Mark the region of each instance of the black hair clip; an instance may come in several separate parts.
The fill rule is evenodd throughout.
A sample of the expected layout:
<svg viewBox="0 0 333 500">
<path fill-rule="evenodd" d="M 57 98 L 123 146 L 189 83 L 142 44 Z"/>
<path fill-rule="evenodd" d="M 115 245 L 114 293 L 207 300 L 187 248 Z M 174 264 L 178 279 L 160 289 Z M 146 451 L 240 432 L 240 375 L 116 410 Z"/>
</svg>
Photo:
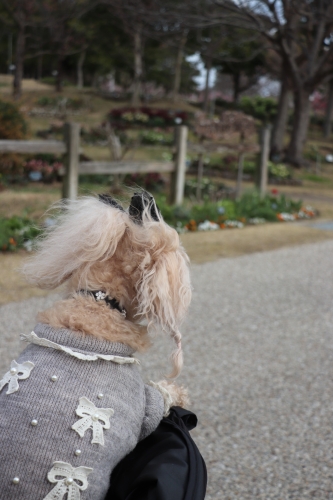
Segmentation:
<svg viewBox="0 0 333 500">
<path fill-rule="evenodd" d="M 129 208 L 129 214 L 132 219 L 136 222 L 141 223 L 142 221 L 142 214 L 144 210 L 148 206 L 151 217 L 157 222 L 159 222 L 161 218 L 160 212 L 153 197 L 147 192 L 143 190 L 143 191 L 136 193 L 132 196 L 131 201 Z"/>
<path fill-rule="evenodd" d="M 124 212 L 125 211 L 121 205 L 109 195 L 107 194 L 99 194 L 98 196 L 100 201 L 108 205 L 118 209 Z"/>
</svg>

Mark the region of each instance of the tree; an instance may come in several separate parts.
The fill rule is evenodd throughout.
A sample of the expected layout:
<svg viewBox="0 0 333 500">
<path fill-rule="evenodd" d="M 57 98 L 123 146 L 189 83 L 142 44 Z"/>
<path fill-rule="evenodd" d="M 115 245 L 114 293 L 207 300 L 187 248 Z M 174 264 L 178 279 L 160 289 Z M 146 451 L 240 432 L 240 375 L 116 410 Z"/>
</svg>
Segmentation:
<svg viewBox="0 0 333 500">
<path fill-rule="evenodd" d="M 15 99 L 20 98 L 22 90 L 22 82 L 26 47 L 27 29 L 29 28 L 36 27 L 38 22 L 37 17 L 38 12 L 37 5 L 37 0 L 1 0 L 2 14 L 2 21 L 12 26 L 15 31 L 16 37 L 15 60 L 15 68 L 13 84 L 13 94 Z"/>
<path fill-rule="evenodd" d="M 56 84 L 56 88 L 59 93 L 62 89 L 64 62 L 67 56 L 73 54 L 80 54 L 86 50 L 87 46 L 87 39 L 85 31 L 79 20 L 97 5 L 98 0 L 41 0 L 40 9 L 43 25 L 47 28 L 49 39 L 49 50 L 56 58 L 57 69 Z"/>
<path fill-rule="evenodd" d="M 145 39 L 149 30 L 151 16 L 154 12 L 154 0 L 104 0 L 105 4 L 109 6 L 113 14 L 121 20 L 123 28 L 132 41 L 133 49 L 133 69 L 134 67 L 132 102 L 132 106 L 138 106 L 140 102 L 140 98 L 142 91 L 143 65 L 143 59 Z"/>
<path fill-rule="evenodd" d="M 303 151 L 307 135 L 310 110 L 310 96 L 318 85 L 332 72 L 333 58 L 333 41 L 332 37 L 333 25 L 333 2 L 329 0 L 240 0 L 234 3 L 227 0 L 217 0 L 217 4 L 222 8 L 228 10 L 233 17 L 233 24 L 255 30 L 260 33 L 270 46 L 283 60 L 287 71 L 290 75 L 294 98 L 294 105 L 293 128 L 286 158 L 292 163 L 299 166 L 303 163 Z"/>
<path fill-rule="evenodd" d="M 239 103 L 240 94 L 256 83 L 260 74 L 262 74 L 265 61 L 263 44 L 259 41 L 257 36 L 247 30 L 228 26 L 225 29 L 225 36 L 220 45 L 219 50 L 215 55 L 216 65 L 217 69 L 222 73 L 231 75 L 233 82 L 233 99 L 236 104 Z"/>
</svg>

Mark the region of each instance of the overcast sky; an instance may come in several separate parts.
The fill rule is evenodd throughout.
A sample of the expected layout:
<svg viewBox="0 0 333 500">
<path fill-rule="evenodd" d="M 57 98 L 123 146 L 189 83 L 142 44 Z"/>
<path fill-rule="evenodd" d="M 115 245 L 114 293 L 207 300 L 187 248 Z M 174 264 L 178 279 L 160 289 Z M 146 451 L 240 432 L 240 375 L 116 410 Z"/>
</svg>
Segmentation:
<svg viewBox="0 0 333 500">
<path fill-rule="evenodd" d="M 196 53 L 192 55 L 187 57 L 186 60 L 190 62 L 196 66 L 200 73 L 200 75 L 199 76 L 194 78 L 194 79 L 198 85 L 199 90 L 205 89 L 206 71 L 203 61 L 202 60 L 199 53 Z M 210 72 L 209 81 L 209 87 L 213 87 L 215 83 L 216 79 L 216 69 L 212 68 Z"/>
</svg>

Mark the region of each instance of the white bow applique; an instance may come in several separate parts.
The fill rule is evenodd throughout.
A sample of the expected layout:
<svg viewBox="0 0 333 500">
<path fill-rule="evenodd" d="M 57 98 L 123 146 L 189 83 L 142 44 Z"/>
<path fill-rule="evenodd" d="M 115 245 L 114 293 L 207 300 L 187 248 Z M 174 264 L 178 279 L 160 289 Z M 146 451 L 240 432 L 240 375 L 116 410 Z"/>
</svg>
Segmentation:
<svg viewBox="0 0 333 500">
<path fill-rule="evenodd" d="M 8 385 L 8 389 L 6 394 L 11 394 L 19 390 L 19 385 L 18 380 L 23 380 L 29 377 L 31 372 L 35 365 L 31 362 L 27 361 L 19 365 L 14 359 L 10 364 L 10 369 L 4 376 L 0 382 L 0 392 L 7 383 Z"/>
<path fill-rule="evenodd" d="M 47 475 L 48 480 L 52 483 L 57 483 L 55 487 L 54 487 L 43 500 L 61 500 L 67 492 L 67 500 L 80 500 L 81 496 L 79 492 L 87 489 L 88 485 L 87 477 L 94 469 L 82 466 L 75 468 L 73 468 L 71 464 L 59 461 L 55 461 L 52 468 Z"/>
<path fill-rule="evenodd" d="M 104 446 L 104 440 L 103 429 L 110 429 L 110 423 L 109 419 L 113 416 L 114 410 L 110 408 L 98 408 L 90 401 L 85 397 L 81 397 L 79 400 L 79 405 L 75 413 L 82 418 L 75 423 L 72 427 L 81 437 L 83 437 L 87 429 L 91 428 L 93 432 L 93 438 L 91 442 Z"/>
</svg>

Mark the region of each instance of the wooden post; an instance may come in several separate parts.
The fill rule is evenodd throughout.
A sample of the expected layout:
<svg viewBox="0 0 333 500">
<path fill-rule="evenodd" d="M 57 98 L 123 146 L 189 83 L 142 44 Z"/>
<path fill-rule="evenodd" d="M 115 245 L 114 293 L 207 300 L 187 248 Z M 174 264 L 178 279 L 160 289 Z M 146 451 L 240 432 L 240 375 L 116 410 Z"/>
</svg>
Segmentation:
<svg viewBox="0 0 333 500">
<path fill-rule="evenodd" d="M 63 199 L 75 200 L 78 195 L 78 185 L 79 163 L 80 135 L 80 123 L 66 123 L 65 126 L 64 139 L 67 145 L 66 166 L 66 171 L 63 184 Z"/>
<path fill-rule="evenodd" d="M 198 165 L 197 182 L 196 197 L 198 201 L 201 201 L 202 193 L 202 189 L 203 169 L 203 165 L 204 161 L 203 157 L 203 153 L 199 153 L 198 158 Z"/>
<path fill-rule="evenodd" d="M 173 175 L 172 184 L 171 203 L 178 205 L 182 204 L 184 195 L 185 180 L 186 160 L 187 138 L 188 130 L 187 126 L 182 125 L 175 128 L 175 142 L 176 146 L 175 163 L 175 171 Z"/>
<path fill-rule="evenodd" d="M 237 175 L 236 194 L 236 199 L 238 199 L 239 198 L 241 194 L 242 180 L 243 176 L 244 158 L 244 152 L 241 151 L 239 154 L 238 161 L 238 171 Z"/>
<path fill-rule="evenodd" d="M 271 125 L 265 125 L 260 131 L 260 138 L 259 169 L 257 182 L 257 186 L 259 189 L 261 197 L 265 196 L 267 187 L 268 179 L 268 165 L 270 145 Z"/>
</svg>

